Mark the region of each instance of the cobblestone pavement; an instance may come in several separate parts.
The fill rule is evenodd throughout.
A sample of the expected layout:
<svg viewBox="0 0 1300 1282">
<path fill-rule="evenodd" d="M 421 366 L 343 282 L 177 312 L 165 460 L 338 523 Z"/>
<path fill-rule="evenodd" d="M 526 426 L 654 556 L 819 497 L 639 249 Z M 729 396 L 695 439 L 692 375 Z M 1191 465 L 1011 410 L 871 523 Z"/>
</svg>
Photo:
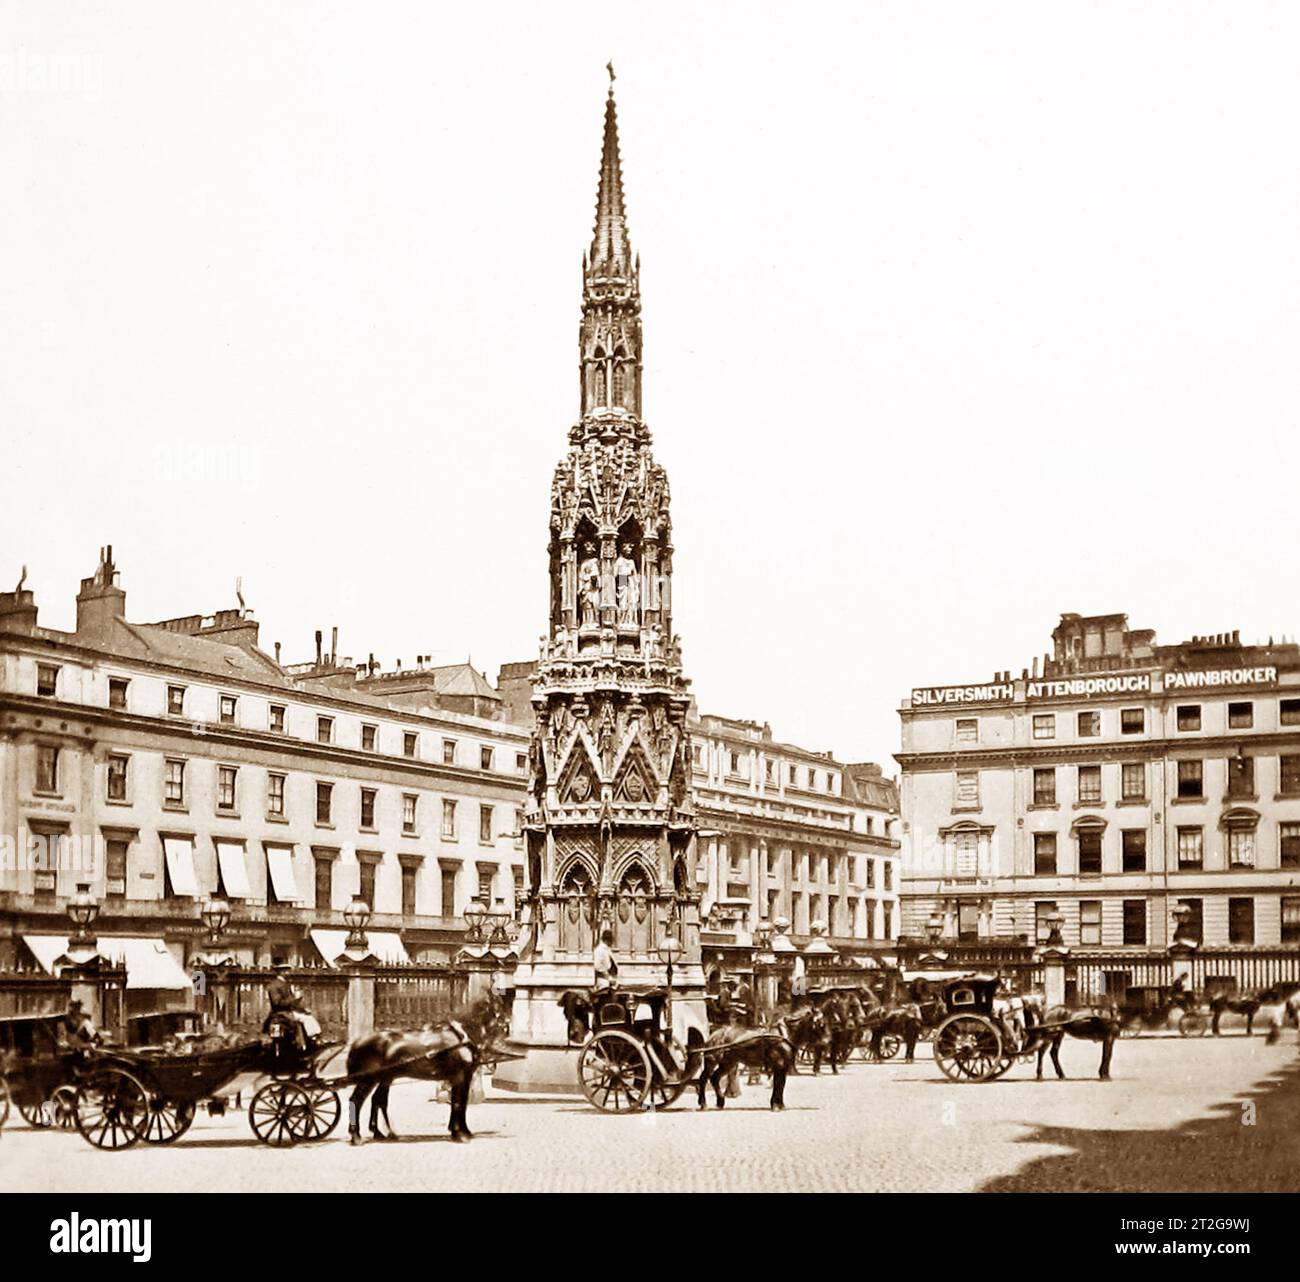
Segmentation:
<svg viewBox="0 0 1300 1282">
<path fill-rule="evenodd" d="M 524 1100 L 494 1093 L 469 1109 L 475 1142 L 456 1146 L 446 1136 L 447 1110 L 428 1084 L 404 1083 L 394 1088 L 390 1112 L 402 1139 L 349 1148 L 344 1127 L 324 1142 L 291 1150 L 272 1150 L 255 1142 L 243 1111 L 212 1119 L 202 1112 L 191 1131 L 173 1146 L 100 1153 L 74 1133 L 34 1132 L 12 1118 L 0 1136 L 0 1189 L 47 1191 L 457 1190 L 462 1191 L 701 1191 L 1234 1190 L 1300 1190 L 1300 1069 L 1294 1032 L 1268 1048 L 1261 1038 L 1123 1040 L 1117 1045 L 1111 1083 L 1097 1081 L 1098 1047 L 1068 1042 L 1061 1055 L 1070 1080 L 1035 1082 L 1032 1065 L 1019 1065 L 1000 1083 L 956 1085 L 942 1077 L 923 1046 L 916 1064 L 852 1065 L 840 1077 L 798 1075 L 788 1083 L 786 1113 L 768 1111 L 766 1086 L 750 1086 L 722 1112 L 697 1113 L 691 1096 L 657 1116 L 600 1115 L 580 1099 Z"/>
</svg>

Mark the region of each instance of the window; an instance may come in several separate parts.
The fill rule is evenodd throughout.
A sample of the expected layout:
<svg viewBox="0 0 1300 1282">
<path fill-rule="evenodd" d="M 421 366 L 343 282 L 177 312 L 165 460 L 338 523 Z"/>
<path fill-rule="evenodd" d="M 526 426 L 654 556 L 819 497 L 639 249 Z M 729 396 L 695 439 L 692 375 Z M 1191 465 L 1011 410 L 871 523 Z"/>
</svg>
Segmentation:
<svg viewBox="0 0 1300 1282">
<path fill-rule="evenodd" d="M 1279 757 L 1279 792 L 1284 795 L 1300 795 L 1300 754 L 1290 754 Z"/>
<path fill-rule="evenodd" d="M 332 821 L 332 796 L 333 784 L 325 782 L 316 782 L 316 824 L 321 825 L 329 825 Z"/>
<path fill-rule="evenodd" d="M 1098 764 L 1091 766 L 1079 766 L 1078 771 L 1078 801 L 1088 803 L 1096 803 L 1102 801 L 1101 776 L 1101 768 Z"/>
<path fill-rule="evenodd" d="M 1102 831 L 1097 829 L 1089 830 L 1085 829 L 1078 832 L 1078 870 L 1080 875 L 1099 875 L 1102 871 Z"/>
<path fill-rule="evenodd" d="M 1293 943 L 1300 942 L 1300 896 L 1284 896 L 1281 901 L 1281 943 Z"/>
<path fill-rule="evenodd" d="M 416 912 L 416 868 L 403 865 L 401 872 L 402 900 L 402 916 L 408 919 L 414 916 Z"/>
<path fill-rule="evenodd" d="M 1122 872 L 1145 872 L 1147 868 L 1147 835 L 1145 830 L 1123 830 L 1122 835 Z"/>
<path fill-rule="evenodd" d="M 364 829 L 375 829 L 375 815 L 376 789 L 360 788 L 360 827 Z"/>
<path fill-rule="evenodd" d="M 875 861 L 869 858 L 865 862 L 865 867 L 866 877 L 865 884 L 868 889 L 875 889 Z"/>
<path fill-rule="evenodd" d="M 1291 822 L 1279 824 L 1279 864 L 1281 868 L 1300 869 L 1300 823 Z"/>
<path fill-rule="evenodd" d="M 167 712 L 172 715 L 183 715 L 184 707 L 185 686 L 169 685 L 167 689 Z"/>
<path fill-rule="evenodd" d="M 361 746 L 364 751 L 373 751 L 376 749 L 377 737 L 377 726 L 372 724 L 363 724 L 361 728 Z"/>
<path fill-rule="evenodd" d="M 979 808 L 979 776 L 977 771 L 957 771 L 956 776 L 956 803 L 958 807 L 969 808 Z"/>
<path fill-rule="evenodd" d="M 442 760 L 444 764 L 455 765 L 456 749 L 456 740 L 443 739 L 442 744 Z"/>
<path fill-rule="evenodd" d="M 333 725 L 333 718 L 325 716 L 317 716 L 317 728 L 316 739 L 318 743 L 327 744 L 332 743 Z"/>
<path fill-rule="evenodd" d="M 270 704 L 269 709 L 269 728 L 272 732 L 281 733 L 285 732 L 285 720 L 286 710 L 284 705 Z"/>
<path fill-rule="evenodd" d="M 1234 944 L 1253 944 L 1255 940 L 1254 913 L 1254 897 L 1230 897 L 1228 901 L 1229 929 L 1229 943 Z"/>
<path fill-rule="evenodd" d="M 480 746 L 480 769 L 490 772 L 493 768 L 493 749 L 488 746 Z"/>
<path fill-rule="evenodd" d="M 527 754 L 523 753 L 517 753 L 515 768 L 517 773 L 522 775 L 527 773 L 528 763 Z"/>
<path fill-rule="evenodd" d="M 493 807 L 489 805 L 481 805 L 479 817 L 479 842 L 485 844 L 491 844 L 493 840 Z"/>
<path fill-rule="evenodd" d="M 1101 733 L 1101 711 L 1085 711 L 1077 714 L 1078 737 L 1098 737 Z"/>
<path fill-rule="evenodd" d="M 886 862 L 883 867 L 883 889 L 889 892 L 892 888 L 892 871 L 893 867 L 891 863 Z"/>
<path fill-rule="evenodd" d="M 1177 832 L 1177 853 L 1179 870 L 1186 871 L 1203 869 L 1203 829 L 1199 827 L 1178 827 Z"/>
<path fill-rule="evenodd" d="M 110 755 L 108 759 L 106 799 L 111 802 L 127 802 L 127 783 L 129 758 L 124 755 Z"/>
<path fill-rule="evenodd" d="M 973 877 L 978 875 L 978 833 L 970 831 L 955 833 L 955 874 L 959 877 Z"/>
<path fill-rule="evenodd" d="M 1179 904 L 1188 908 L 1189 912 L 1185 932 L 1189 937 L 1200 943 L 1203 938 L 1203 901 L 1199 898 L 1192 899 L 1180 899 Z"/>
<path fill-rule="evenodd" d="M 979 902 L 966 900 L 958 903 L 958 933 L 960 939 L 971 940 L 979 937 L 980 917 Z"/>
<path fill-rule="evenodd" d="M 1146 800 L 1146 778 L 1145 765 L 1141 763 L 1124 763 L 1121 768 L 1121 799 L 1126 800 Z"/>
<path fill-rule="evenodd" d="M 220 695 L 219 700 L 219 720 L 221 724 L 236 724 L 237 697 L 230 695 Z"/>
<path fill-rule="evenodd" d="M 109 707 L 116 709 L 125 709 L 127 705 L 127 691 L 130 681 L 120 678 L 109 678 Z"/>
<path fill-rule="evenodd" d="M 1053 901 L 1040 901 L 1035 903 L 1035 939 L 1040 944 L 1047 944 L 1052 932 L 1052 923 L 1048 920 L 1057 910 L 1057 904 Z"/>
<path fill-rule="evenodd" d="M 511 868 L 514 898 L 514 906 L 518 909 L 523 903 L 525 898 L 524 871 L 521 867 L 515 866 Z"/>
<path fill-rule="evenodd" d="M 124 898 L 126 893 L 127 866 L 129 846 L 129 841 L 120 839 L 106 839 L 105 845 L 106 859 L 106 896 L 113 898 Z"/>
<path fill-rule="evenodd" d="M 218 766 L 218 791 L 217 806 L 219 810 L 232 811 L 236 810 L 236 790 L 237 768 L 230 766 Z"/>
<path fill-rule="evenodd" d="M 1102 901 L 1084 900 L 1080 902 L 1080 946 L 1100 946 L 1102 937 Z"/>
<path fill-rule="evenodd" d="M 788 765 L 787 781 L 789 786 L 796 786 L 796 767 L 793 765 Z"/>
<path fill-rule="evenodd" d="M 974 718 L 958 718 L 955 723 L 956 731 L 956 743 L 973 743 L 978 741 L 978 720 Z"/>
<path fill-rule="evenodd" d="M 1032 729 L 1033 738 L 1037 740 L 1054 739 L 1056 734 L 1054 714 L 1037 714 L 1033 716 Z"/>
<path fill-rule="evenodd" d="M 1227 842 L 1229 865 L 1233 868 L 1255 868 L 1255 832 L 1253 828 L 1232 827 L 1227 832 Z"/>
<path fill-rule="evenodd" d="M 375 905 L 375 886 L 378 861 L 374 856 L 365 857 L 358 851 L 359 873 L 359 897 L 374 910 Z"/>
<path fill-rule="evenodd" d="M 1036 875 L 1054 876 L 1057 871 L 1057 839 L 1055 833 L 1035 833 L 1033 837 L 1034 871 Z"/>
<path fill-rule="evenodd" d="M 496 870 L 494 866 L 479 864 L 477 868 L 478 878 L 478 888 L 477 899 L 486 906 L 493 906 L 493 889 Z"/>
<path fill-rule="evenodd" d="M 765 762 L 765 780 L 770 783 L 774 781 L 774 773 L 775 763 L 768 758 Z"/>
<path fill-rule="evenodd" d="M 283 773 L 268 773 L 267 800 L 267 814 L 281 817 L 285 815 L 285 785 L 286 777 Z"/>
<path fill-rule="evenodd" d="M 1279 719 L 1281 725 L 1300 725 L 1300 698 L 1280 699 L 1279 710 Z"/>
<path fill-rule="evenodd" d="M 1201 705 L 1182 705 L 1177 708 L 1176 717 L 1178 731 L 1197 731 L 1201 729 Z"/>
<path fill-rule="evenodd" d="M 453 800 L 444 799 L 442 805 L 442 826 L 441 833 L 443 838 L 449 840 L 456 840 L 457 836 L 456 827 L 456 813 L 457 803 Z"/>
<path fill-rule="evenodd" d="M 176 807 L 184 806 L 185 801 L 185 761 L 177 759 L 167 759 L 164 768 L 164 805 Z"/>
<path fill-rule="evenodd" d="M 315 860 L 315 897 L 314 902 L 317 910 L 328 911 L 332 905 L 332 860 L 327 857 L 317 856 Z"/>
<path fill-rule="evenodd" d="M 739 755 L 734 751 L 729 751 L 729 773 L 734 774 L 739 774 Z"/>
<path fill-rule="evenodd" d="M 1253 726 L 1253 702 L 1247 701 L 1243 702 L 1229 702 L 1228 707 L 1228 728 L 1249 728 Z"/>
<path fill-rule="evenodd" d="M 418 735 L 414 732 L 404 732 L 403 737 L 403 755 L 409 758 L 415 758 L 417 755 L 418 743 Z"/>
<path fill-rule="evenodd" d="M 39 663 L 37 667 L 37 679 L 36 692 L 38 696 L 45 696 L 52 697 L 57 693 L 57 682 L 59 667 L 51 664 Z"/>
<path fill-rule="evenodd" d="M 1034 768 L 1033 773 L 1033 799 L 1035 805 L 1056 805 L 1056 775 L 1055 768 L 1048 768 Z"/>
<path fill-rule="evenodd" d="M 417 830 L 417 816 L 418 796 L 414 794 L 403 794 L 402 805 L 402 829 L 404 834 L 414 834 Z"/>
<path fill-rule="evenodd" d="M 1177 797 L 1182 798 L 1203 798 L 1203 763 L 1199 760 L 1183 760 L 1178 762 Z"/>
<path fill-rule="evenodd" d="M 1146 901 L 1142 899 L 1128 899 L 1123 901 L 1123 944 L 1128 945 L 1139 945 L 1144 946 L 1147 942 L 1147 918 Z"/>
<path fill-rule="evenodd" d="M 442 867 L 440 873 L 440 882 L 441 898 L 440 902 L 441 914 L 445 917 L 451 917 L 456 915 L 456 872 L 454 868 Z"/>
<path fill-rule="evenodd" d="M 1121 734 L 1139 734 L 1144 732 L 1145 726 L 1145 713 L 1143 708 L 1130 708 L 1120 710 Z"/>
<path fill-rule="evenodd" d="M 1240 756 L 1227 758 L 1227 783 L 1226 796 L 1237 799 L 1253 798 L 1255 793 L 1254 780 L 1254 758 Z"/>
</svg>

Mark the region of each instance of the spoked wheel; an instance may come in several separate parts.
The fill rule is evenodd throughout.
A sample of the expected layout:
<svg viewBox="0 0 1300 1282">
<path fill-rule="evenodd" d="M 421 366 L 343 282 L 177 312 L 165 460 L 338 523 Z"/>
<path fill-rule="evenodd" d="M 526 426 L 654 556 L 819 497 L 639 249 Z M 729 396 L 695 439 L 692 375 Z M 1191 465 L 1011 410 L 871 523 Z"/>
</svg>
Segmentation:
<svg viewBox="0 0 1300 1282">
<path fill-rule="evenodd" d="M 136 1077 L 122 1069 L 108 1068 L 97 1071 L 77 1088 L 75 1099 L 76 1128 L 88 1142 L 103 1149 L 114 1150 L 129 1147 L 143 1138 L 148 1127 L 150 1114 L 149 1092 Z"/>
<path fill-rule="evenodd" d="M 10 1113 L 10 1096 L 7 1081 L 0 1075 L 0 1128 L 7 1121 Z"/>
<path fill-rule="evenodd" d="M 879 1057 L 882 1061 L 892 1059 L 897 1056 L 902 1047 L 902 1039 L 897 1035 L 887 1033 L 881 1036 L 879 1047 Z"/>
<path fill-rule="evenodd" d="M 52 1125 L 54 1120 L 53 1110 L 49 1101 L 43 1099 L 36 1101 L 29 1099 L 18 1100 L 16 1105 L 19 1115 L 32 1127 L 36 1129 L 43 1129 Z"/>
<path fill-rule="evenodd" d="M 593 1037 L 584 1047 L 579 1057 L 578 1072 L 581 1089 L 590 1103 L 602 1111 L 620 1113 L 632 1112 L 640 1107 L 649 1092 L 652 1080 L 652 1072 L 648 1057 L 639 1041 L 627 1033 L 617 1030 L 607 1030 Z"/>
<path fill-rule="evenodd" d="M 276 1147 L 287 1147 L 311 1137 L 313 1106 L 307 1091 L 294 1082 L 278 1080 L 260 1089 L 254 1096 L 249 1106 L 249 1123 L 254 1133 L 261 1142 Z"/>
<path fill-rule="evenodd" d="M 52 1123 L 62 1130 L 76 1130 L 76 1087 L 66 1084 L 55 1088 L 46 1107 L 52 1115 Z"/>
<path fill-rule="evenodd" d="M 1208 1027 L 1208 1020 L 1197 1012 L 1185 1012 L 1179 1022 L 1178 1029 L 1180 1035 L 1185 1037 L 1206 1035 Z"/>
<path fill-rule="evenodd" d="M 148 1119 L 145 1131 L 141 1138 L 148 1144 L 168 1144 L 179 1138 L 190 1128 L 195 1116 L 196 1108 L 193 1101 L 173 1101 L 163 1096 L 155 1095 L 150 1098 Z"/>
<path fill-rule="evenodd" d="M 999 1032 L 992 1022 L 978 1015 L 955 1015 L 946 1020 L 935 1033 L 932 1055 L 945 1075 L 955 1081 L 987 1081 L 996 1076 L 1005 1057 Z"/>
<path fill-rule="evenodd" d="M 323 1140 L 336 1128 L 341 1116 L 341 1103 L 338 1093 L 333 1088 L 316 1085 L 301 1085 L 309 1101 L 309 1110 L 303 1117 L 304 1131 L 303 1140 Z"/>
</svg>

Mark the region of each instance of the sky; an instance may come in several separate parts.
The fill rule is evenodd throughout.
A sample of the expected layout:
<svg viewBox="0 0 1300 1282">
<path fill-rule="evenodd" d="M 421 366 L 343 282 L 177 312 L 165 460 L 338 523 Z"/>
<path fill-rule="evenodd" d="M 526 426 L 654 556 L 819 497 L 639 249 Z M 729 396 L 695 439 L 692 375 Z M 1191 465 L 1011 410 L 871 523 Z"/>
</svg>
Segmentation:
<svg viewBox="0 0 1300 1282">
<path fill-rule="evenodd" d="M 1240 628 L 1244 640 L 1300 633 L 1296 517 L 1300 301 L 1299 6 L 1282 3 L 639 3 L 48 3 L 11 0 L 0 15 L 0 143 L 8 189 L 0 207 L 0 587 L 12 588 L 25 564 L 46 626 L 72 627 L 76 586 L 112 542 L 131 619 L 142 622 L 235 606 L 235 584 L 287 662 L 310 659 L 317 627 L 354 658 L 471 660 L 494 681 L 500 663 L 535 657 L 545 623 L 549 482 L 576 414 L 581 259 L 592 229 L 608 59 L 614 61 L 631 242 L 642 259 L 646 418 L 673 491 L 675 624 L 701 711 L 768 722 L 777 739 L 894 769 L 900 700 L 916 685 L 964 684 L 1030 665 L 1063 612 L 1124 612 L 1164 643 Z"/>
</svg>

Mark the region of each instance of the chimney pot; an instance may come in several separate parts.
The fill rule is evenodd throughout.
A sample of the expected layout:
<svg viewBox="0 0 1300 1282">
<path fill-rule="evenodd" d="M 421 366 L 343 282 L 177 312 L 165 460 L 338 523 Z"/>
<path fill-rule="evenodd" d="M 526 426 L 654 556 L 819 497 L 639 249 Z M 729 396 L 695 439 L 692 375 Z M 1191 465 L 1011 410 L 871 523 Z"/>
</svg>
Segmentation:
<svg viewBox="0 0 1300 1282">
<path fill-rule="evenodd" d="M 281 656 L 281 643 L 277 641 L 274 644 L 275 661 L 279 664 Z"/>
<path fill-rule="evenodd" d="M 315 631 L 315 662 L 318 667 L 322 662 L 322 653 L 323 635 L 320 629 Z"/>
<path fill-rule="evenodd" d="M 330 661 L 332 667 L 336 664 L 337 652 L 338 626 L 332 627 Z"/>
</svg>

